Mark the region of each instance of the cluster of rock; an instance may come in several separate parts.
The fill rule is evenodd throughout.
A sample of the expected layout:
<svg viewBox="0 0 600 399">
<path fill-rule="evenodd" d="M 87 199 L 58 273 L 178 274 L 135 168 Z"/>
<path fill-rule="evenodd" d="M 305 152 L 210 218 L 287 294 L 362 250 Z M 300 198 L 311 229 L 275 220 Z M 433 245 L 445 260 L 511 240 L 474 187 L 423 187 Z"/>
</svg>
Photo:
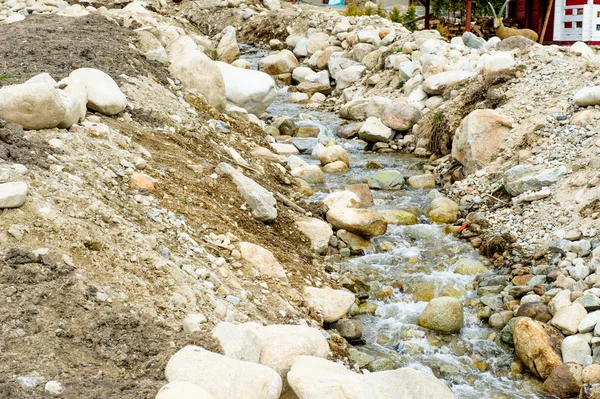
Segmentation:
<svg viewBox="0 0 600 399">
<path fill-rule="evenodd" d="M 344 138 L 356 137 L 370 144 L 376 151 L 411 151 L 418 155 L 428 155 L 426 139 L 418 139 L 419 122 L 424 114 L 443 106 L 449 92 L 453 98 L 457 93 L 452 91 L 481 73 L 492 74 L 515 71 L 517 64 L 512 48 L 523 44 L 519 42 L 501 46 L 498 37 L 487 42 L 470 34 L 447 41 L 436 31 L 419 31 L 412 33 L 400 25 L 380 17 L 346 17 L 330 12 L 319 12 L 310 15 L 310 29 L 306 32 L 295 32 L 291 27 L 285 44 L 275 39 L 270 42 L 273 53 L 259 62 L 259 69 L 273 76 L 280 84 L 294 84 L 288 102 L 306 103 L 308 108 L 318 108 L 325 103 L 337 109 L 341 117 L 355 122 L 340 130 L 339 135 Z M 501 142 L 486 152 L 485 157 L 494 158 Z M 510 119 L 500 118 L 500 127 L 511 126 Z M 498 128 L 493 120 L 487 130 Z M 477 127 L 477 121 L 474 117 L 470 125 Z M 479 135 L 487 133 L 480 126 Z M 533 42 L 524 46 L 535 46 Z"/>
<path fill-rule="evenodd" d="M 359 398 L 367 394 L 371 398 L 387 398 L 391 388 L 398 397 L 432 397 L 455 398 L 453 394 L 445 384 L 429 374 L 409 368 L 372 373 L 364 375 L 350 371 L 341 364 L 328 360 L 330 349 L 326 338 L 318 329 L 296 325 L 276 325 L 262 326 L 256 323 L 234 324 L 224 322 L 217 325 L 212 332 L 223 350 L 223 355 L 208 351 L 200 347 L 190 346 L 184 347 L 171 357 L 164 372 L 168 382 L 157 394 L 157 399 L 170 399 L 188 397 L 209 399 L 213 398 L 234 399 L 239 398 L 274 399 L 291 396 L 306 399 L 338 397 L 343 398 Z"/>
</svg>

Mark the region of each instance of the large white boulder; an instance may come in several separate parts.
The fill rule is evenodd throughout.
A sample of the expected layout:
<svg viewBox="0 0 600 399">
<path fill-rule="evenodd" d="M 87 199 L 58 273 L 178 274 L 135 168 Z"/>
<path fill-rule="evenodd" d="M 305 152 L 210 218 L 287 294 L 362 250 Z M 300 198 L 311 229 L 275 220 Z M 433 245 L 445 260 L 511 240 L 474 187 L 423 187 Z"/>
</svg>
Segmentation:
<svg viewBox="0 0 600 399">
<path fill-rule="evenodd" d="M 463 165 L 467 173 L 475 173 L 478 169 L 482 169 L 495 159 L 502 148 L 503 148 L 514 120 L 495 111 L 490 109 L 483 109 L 473 111 L 463 119 L 455 134 L 452 147 L 452 157 Z"/>
<path fill-rule="evenodd" d="M 260 364 L 241 361 L 210 352 L 200 347 L 191 345 L 183 348 L 173 355 L 168 362 L 165 371 L 165 376 L 169 382 L 180 381 L 190 382 L 197 385 L 206 391 L 216 399 L 279 399 L 282 387 L 282 381 L 280 375 L 270 368 Z"/>
<path fill-rule="evenodd" d="M 50 84 L 46 83 L 26 83 L 15 85 L 7 86 L 0 89 L 0 118 L 6 121 L 20 125 L 25 129 L 37 130 L 57 127 L 66 118 L 66 113 L 65 106 L 59 91 Z"/>
<path fill-rule="evenodd" d="M 87 107 L 91 109 L 107 115 L 114 115 L 123 111 L 127 104 L 127 99 L 113 79 L 107 74 L 100 70 L 92 68 L 81 68 L 72 72 L 69 76 L 73 82 L 81 85 L 86 88 L 88 100 Z"/>
<path fill-rule="evenodd" d="M 237 68 L 226 63 L 217 61 L 215 63 L 220 71 L 225 84 L 226 96 L 227 100 L 236 105 L 245 109 L 250 113 L 260 116 L 276 98 L 276 86 L 274 80 L 267 74 L 259 71 Z"/>
<path fill-rule="evenodd" d="M 180 80 L 184 85 L 202 95 L 211 106 L 220 111 L 224 111 L 226 107 L 226 93 L 224 79 L 217 65 L 207 56 L 197 49 L 194 49 L 181 52 L 173 58 L 169 67 L 169 72 Z"/>
<path fill-rule="evenodd" d="M 433 376 L 424 372 L 408 368 L 364 374 L 355 373 L 347 369 L 343 365 L 328 360 L 309 356 L 301 356 L 296 359 L 287 377 L 288 382 L 299 399 L 389 399 L 393 398 L 404 399 L 456 399 L 456 397 L 444 383 Z"/>
</svg>

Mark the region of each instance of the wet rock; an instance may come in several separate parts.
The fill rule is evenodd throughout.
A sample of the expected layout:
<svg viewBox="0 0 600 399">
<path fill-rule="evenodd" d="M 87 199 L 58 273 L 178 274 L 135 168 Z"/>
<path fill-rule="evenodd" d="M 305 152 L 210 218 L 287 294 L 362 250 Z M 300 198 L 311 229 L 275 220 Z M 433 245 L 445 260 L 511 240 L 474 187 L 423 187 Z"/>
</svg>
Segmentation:
<svg viewBox="0 0 600 399">
<path fill-rule="evenodd" d="M 261 273 L 274 278 L 279 278 L 287 281 L 285 270 L 270 251 L 258 245 L 246 242 L 240 242 L 239 247 L 242 258 L 252 264 Z"/>
<path fill-rule="evenodd" d="M 421 175 L 417 175 L 409 177 L 406 182 L 410 187 L 417 189 L 424 189 L 433 188 L 436 186 L 436 182 L 435 177 L 431 174 L 425 174 Z"/>
<path fill-rule="evenodd" d="M 324 148 L 319 154 L 319 160 L 322 166 L 336 161 L 342 161 L 349 166 L 349 162 L 348 155 L 347 151 L 342 147 L 338 145 L 335 145 Z"/>
<path fill-rule="evenodd" d="M 517 316 L 522 317 L 528 317 L 535 320 L 546 323 L 552 319 L 552 316 L 548 309 L 548 306 L 544 303 L 526 303 L 521 305 L 517 311 Z"/>
<path fill-rule="evenodd" d="M 362 254 L 366 252 L 374 249 L 374 245 L 371 241 L 351 232 L 341 229 L 336 232 L 336 237 L 343 242 L 348 246 L 352 254 Z"/>
<path fill-rule="evenodd" d="M 454 273 L 465 275 L 475 275 L 484 273 L 487 271 L 487 267 L 483 263 L 476 259 L 468 257 L 462 257 L 454 264 L 453 269 Z"/>
<path fill-rule="evenodd" d="M 278 75 L 287 73 L 291 73 L 300 65 L 295 55 L 290 50 L 283 50 L 276 53 L 274 53 L 260 60 L 258 66 L 259 70 L 270 75 Z"/>
<path fill-rule="evenodd" d="M 353 304 L 354 304 L 355 298 L 353 294 L 349 292 L 341 290 L 335 290 L 327 288 L 323 288 L 305 287 L 305 291 L 306 297 L 305 301 L 307 307 L 311 308 L 320 313 L 323 317 L 324 322 L 335 322 L 347 314 Z"/>
<path fill-rule="evenodd" d="M 401 210 L 377 210 L 377 213 L 380 218 L 389 224 L 396 225 L 413 225 L 418 223 L 418 219 L 417 216 L 410 212 Z"/>
<path fill-rule="evenodd" d="M 285 116 L 275 117 L 271 125 L 272 126 L 278 129 L 281 135 L 291 136 L 295 136 L 299 128 L 293 119 Z"/>
<path fill-rule="evenodd" d="M 584 384 L 596 384 L 600 383 L 600 364 L 591 364 L 593 365 L 586 366 L 583 371 L 582 375 L 582 379 Z"/>
<path fill-rule="evenodd" d="M 233 359 L 210 352 L 198 346 L 186 346 L 173 355 L 168 361 L 165 371 L 165 376 L 169 382 L 179 381 L 190 382 L 200 387 L 217 399 L 279 399 L 282 387 L 281 377 L 272 369 L 263 365 Z"/>
<path fill-rule="evenodd" d="M 339 116 L 342 118 L 352 120 L 363 120 L 367 118 L 367 110 L 369 103 L 369 99 L 357 99 L 348 102 L 341 107 L 339 111 Z"/>
<path fill-rule="evenodd" d="M 327 165 L 323 166 L 323 171 L 326 173 L 343 173 L 348 171 L 348 166 L 345 162 L 341 161 L 334 161 L 334 162 L 326 164 Z"/>
<path fill-rule="evenodd" d="M 226 174 L 230 176 L 237 187 L 238 191 L 251 208 L 253 217 L 261 221 L 266 222 L 273 221 L 277 216 L 276 201 L 272 193 L 268 191 L 253 180 L 245 176 L 230 165 L 226 163 L 220 163 L 215 171 L 220 174 Z"/>
<path fill-rule="evenodd" d="M 342 229 L 364 236 L 370 237 L 385 234 L 387 227 L 387 223 L 379 218 L 377 216 L 375 211 L 363 209 L 338 208 L 334 209 L 330 209 L 326 214 L 328 222 L 332 224 L 335 229 Z"/>
<path fill-rule="evenodd" d="M 546 324 L 524 317 L 515 319 L 513 337 L 515 352 L 520 361 L 534 374 L 542 379 L 547 379 L 553 369 L 562 363 L 561 348 L 563 337 L 561 333 L 556 329 Z"/>
<path fill-rule="evenodd" d="M 552 395 L 565 399 L 571 398 L 578 395 L 583 385 L 582 373 L 583 371 L 583 366 L 573 363 L 565 363 L 554 368 L 546 380 L 543 385 L 544 391 Z"/>
<path fill-rule="evenodd" d="M 499 151 L 503 148 L 509 133 L 511 126 L 514 122 L 512 118 L 502 115 L 495 110 L 487 109 L 480 109 L 472 112 L 463 119 L 454 137 L 452 148 L 452 157 L 463 165 L 467 173 L 474 173 L 478 170 L 484 168 L 491 162 L 496 159 Z"/>
<path fill-rule="evenodd" d="M 308 94 L 310 97 L 316 93 L 321 93 L 325 95 L 331 94 L 332 90 L 331 85 L 317 82 L 310 82 L 306 81 L 301 83 L 297 87 L 298 91 Z"/>
<path fill-rule="evenodd" d="M 394 136 L 394 132 L 390 128 L 383 124 L 379 118 L 373 117 L 369 117 L 364 123 L 359 131 L 359 136 L 361 140 L 363 140 L 374 143 L 382 142 L 386 143 L 390 141 Z"/>
<path fill-rule="evenodd" d="M 323 199 L 323 203 L 330 209 L 337 208 L 360 208 L 362 204 L 360 198 L 355 194 L 349 191 L 338 191 L 330 194 Z"/>
<path fill-rule="evenodd" d="M 363 333 L 362 325 L 359 321 L 348 319 L 342 319 L 337 321 L 335 325 L 335 329 L 339 332 L 342 337 L 348 340 L 357 340 L 361 338 Z"/>
<path fill-rule="evenodd" d="M 7 208 L 18 208 L 22 206 L 25 202 L 27 197 L 28 191 L 28 186 L 26 182 L 11 182 L 0 184 L 0 209 Z"/>
<path fill-rule="evenodd" d="M 319 219 L 308 217 L 303 217 L 296 221 L 295 224 L 310 240 L 311 244 L 311 249 L 320 254 L 324 254 L 328 248 L 330 239 L 333 235 L 333 231 L 329 225 L 329 224 Z"/>
<path fill-rule="evenodd" d="M 584 365 L 588 365 L 592 363 L 591 349 L 587 342 L 577 335 L 567 336 L 564 340 L 561 347 L 563 362 L 572 362 Z"/>
<path fill-rule="evenodd" d="M 297 357 L 288 376 L 288 381 L 299 399 L 321 399 L 362 397 L 366 391 L 371 399 L 382 399 L 390 396 L 391 391 L 395 396 L 405 398 L 433 398 L 456 399 L 454 395 L 444 383 L 429 374 L 408 368 L 404 368 L 367 374 L 358 374 L 346 369 L 343 365 L 323 359 L 305 356 Z"/>
<path fill-rule="evenodd" d="M 354 137 L 357 136 L 360 129 L 362 127 L 362 123 L 351 123 L 340 128 L 337 133 L 338 136 L 345 139 L 349 139 Z"/>
<path fill-rule="evenodd" d="M 397 102 L 391 104 L 386 108 L 381 117 L 382 123 L 388 127 L 400 131 L 405 131 L 411 129 L 422 117 L 421 111 L 408 103 Z"/>
<path fill-rule="evenodd" d="M 576 303 L 570 305 L 562 308 L 557 311 L 550 323 L 551 324 L 559 329 L 566 335 L 577 334 L 579 323 L 587 316 L 587 312 L 584 307 Z"/>
<path fill-rule="evenodd" d="M 402 173 L 396 170 L 386 170 L 384 171 L 378 172 L 368 177 L 367 182 L 369 188 L 374 189 L 391 190 L 403 188 L 405 181 Z"/>
<path fill-rule="evenodd" d="M 76 83 L 86 88 L 88 100 L 87 106 L 91 109 L 107 115 L 114 115 L 123 111 L 127 104 L 127 99 L 113 79 L 107 74 L 97 69 L 89 68 L 81 68 L 71 72 L 69 76 L 72 82 Z"/>
<path fill-rule="evenodd" d="M 305 165 L 307 166 L 302 166 L 295 168 L 290 171 L 291 175 L 299 178 L 310 184 L 323 184 L 324 179 L 323 171 L 316 165 Z"/>
<path fill-rule="evenodd" d="M 352 192 L 357 195 L 360 199 L 361 203 L 365 206 L 373 206 L 374 204 L 373 197 L 370 189 L 368 185 L 363 183 L 353 184 L 345 186 L 345 190 Z"/>
<path fill-rule="evenodd" d="M 491 315 L 488 321 L 488 324 L 493 328 L 499 329 L 503 329 L 507 324 L 513 317 L 513 312 L 511 311 L 500 311 L 502 312 L 495 313 Z"/>
<path fill-rule="evenodd" d="M 452 223 L 456 221 L 458 217 L 459 208 L 457 204 L 453 201 L 447 198 L 440 197 L 442 198 L 436 198 L 432 201 L 430 205 L 430 209 L 428 215 L 430 219 L 436 223 L 443 224 L 448 223 Z"/>
<path fill-rule="evenodd" d="M 215 399 L 212 395 L 197 385 L 196 384 L 184 381 L 173 381 L 163 386 L 158 392 L 155 399 Z"/>
<path fill-rule="evenodd" d="M 445 333 L 456 333 L 460 331 L 463 325 L 464 314 L 463 313 L 463 307 L 458 299 L 451 297 L 439 297 L 431 300 L 419 317 L 418 322 L 420 326 L 428 329 Z"/>
</svg>

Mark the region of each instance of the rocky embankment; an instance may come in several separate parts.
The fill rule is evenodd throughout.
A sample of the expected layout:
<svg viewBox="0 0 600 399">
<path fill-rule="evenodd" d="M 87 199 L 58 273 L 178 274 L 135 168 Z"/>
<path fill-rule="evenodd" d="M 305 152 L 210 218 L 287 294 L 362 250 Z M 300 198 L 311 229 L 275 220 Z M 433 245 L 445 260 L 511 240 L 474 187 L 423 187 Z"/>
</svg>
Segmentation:
<svg viewBox="0 0 600 399">
<path fill-rule="evenodd" d="M 596 271 L 598 202 L 597 148 L 600 114 L 596 51 L 581 42 L 569 47 L 541 46 L 522 38 L 484 40 L 469 34 L 448 41 L 435 31 L 411 31 L 382 17 L 344 17 L 335 11 L 266 1 L 208 0 L 173 4 L 163 1 L 116 3 L 32 1 L 4 1 L 1 7 L 4 70 L 0 78 L 0 222 L 0 308 L 4 338 L 0 352 L 0 385 L 6 397 L 53 395 L 66 397 L 249 398 L 388 397 L 389 391 L 399 398 L 456 397 L 444 382 L 427 373 L 408 368 L 368 373 L 348 354 L 349 344 L 361 339 L 361 325 L 348 314 L 374 313 L 367 284 L 340 274 L 331 262 L 367 252 L 391 250 L 391 243 L 372 243 L 391 226 L 433 222 L 464 238 L 494 262 L 492 272 L 479 263 L 463 264 L 464 274 L 476 275 L 476 297 L 465 303 L 446 295 L 431 300 L 417 321 L 421 328 L 449 335 L 462 330 L 464 306 L 480 308 L 479 317 L 500 331 L 488 338 L 515 350 L 512 374 L 531 373 L 543 380 L 546 392 L 562 398 L 594 398 L 599 390 L 600 292 Z M 328 195 L 320 202 L 302 200 L 323 189 L 325 177 L 349 171 L 347 144 L 380 153 L 407 153 L 424 157 L 423 171 L 409 178 L 389 169 Z M 298 118 L 268 113 L 283 84 L 291 93 L 286 100 L 308 111 L 333 112 L 349 122 L 332 132 L 304 113 Z M 428 190 L 425 209 L 374 210 L 372 191 L 405 189 Z M 257 61 L 240 53 L 249 41 L 268 52 Z"/>
</svg>

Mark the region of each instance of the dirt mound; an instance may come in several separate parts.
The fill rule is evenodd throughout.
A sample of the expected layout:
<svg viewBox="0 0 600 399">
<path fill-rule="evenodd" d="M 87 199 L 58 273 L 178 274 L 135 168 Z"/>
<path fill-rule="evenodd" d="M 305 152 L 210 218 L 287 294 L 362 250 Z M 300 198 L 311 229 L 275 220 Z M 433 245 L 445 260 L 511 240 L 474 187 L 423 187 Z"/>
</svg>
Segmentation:
<svg viewBox="0 0 600 399">
<path fill-rule="evenodd" d="M 62 381 L 69 398 L 93 397 L 104 398 L 153 398 L 162 383 L 164 366 L 170 354 L 184 344 L 202 344 L 218 352 L 219 348 L 208 334 L 196 334 L 190 337 L 152 320 L 145 315 L 133 313 L 129 307 L 99 300 L 97 287 L 87 284 L 77 273 L 77 265 L 71 266 L 62 261 L 56 262 L 47 255 L 37 255 L 24 249 L 10 248 L 0 261 L 0 316 L 2 340 L 0 340 L 0 398 L 38 398 L 43 396 L 44 382 L 35 388 L 23 388 L 14 378 L 18 376 L 51 376 Z"/>
<path fill-rule="evenodd" d="M 123 28 L 100 15 L 92 14 L 81 18 L 64 17 L 56 15 L 32 15 L 17 24 L 4 25 L 0 31 L 0 57 L 2 61 L 0 73 L 0 86 L 19 83 L 45 71 L 58 80 L 68 76 L 70 72 L 78 68 L 90 67 L 100 69 L 116 79 L 121 73 L 132 76 L 152 74 L 158 81 L 165 83 L 168 72 L 158 63 L 148 60 L 128 45 L 135 39 L 133 31 Z"/>
<path fill-rule="evenodd" d="M 19 125 L 11 124 L 0 119 L 0 160 L 14 163 L 18 163 L 30 166 L 35 165 L 46 169 L 50 166 L 46 160 L 46 156 L 50 150 L 46 143 L 38 139 L 29 140 L 25 139 L 24 131 Z"/>
</svg>

